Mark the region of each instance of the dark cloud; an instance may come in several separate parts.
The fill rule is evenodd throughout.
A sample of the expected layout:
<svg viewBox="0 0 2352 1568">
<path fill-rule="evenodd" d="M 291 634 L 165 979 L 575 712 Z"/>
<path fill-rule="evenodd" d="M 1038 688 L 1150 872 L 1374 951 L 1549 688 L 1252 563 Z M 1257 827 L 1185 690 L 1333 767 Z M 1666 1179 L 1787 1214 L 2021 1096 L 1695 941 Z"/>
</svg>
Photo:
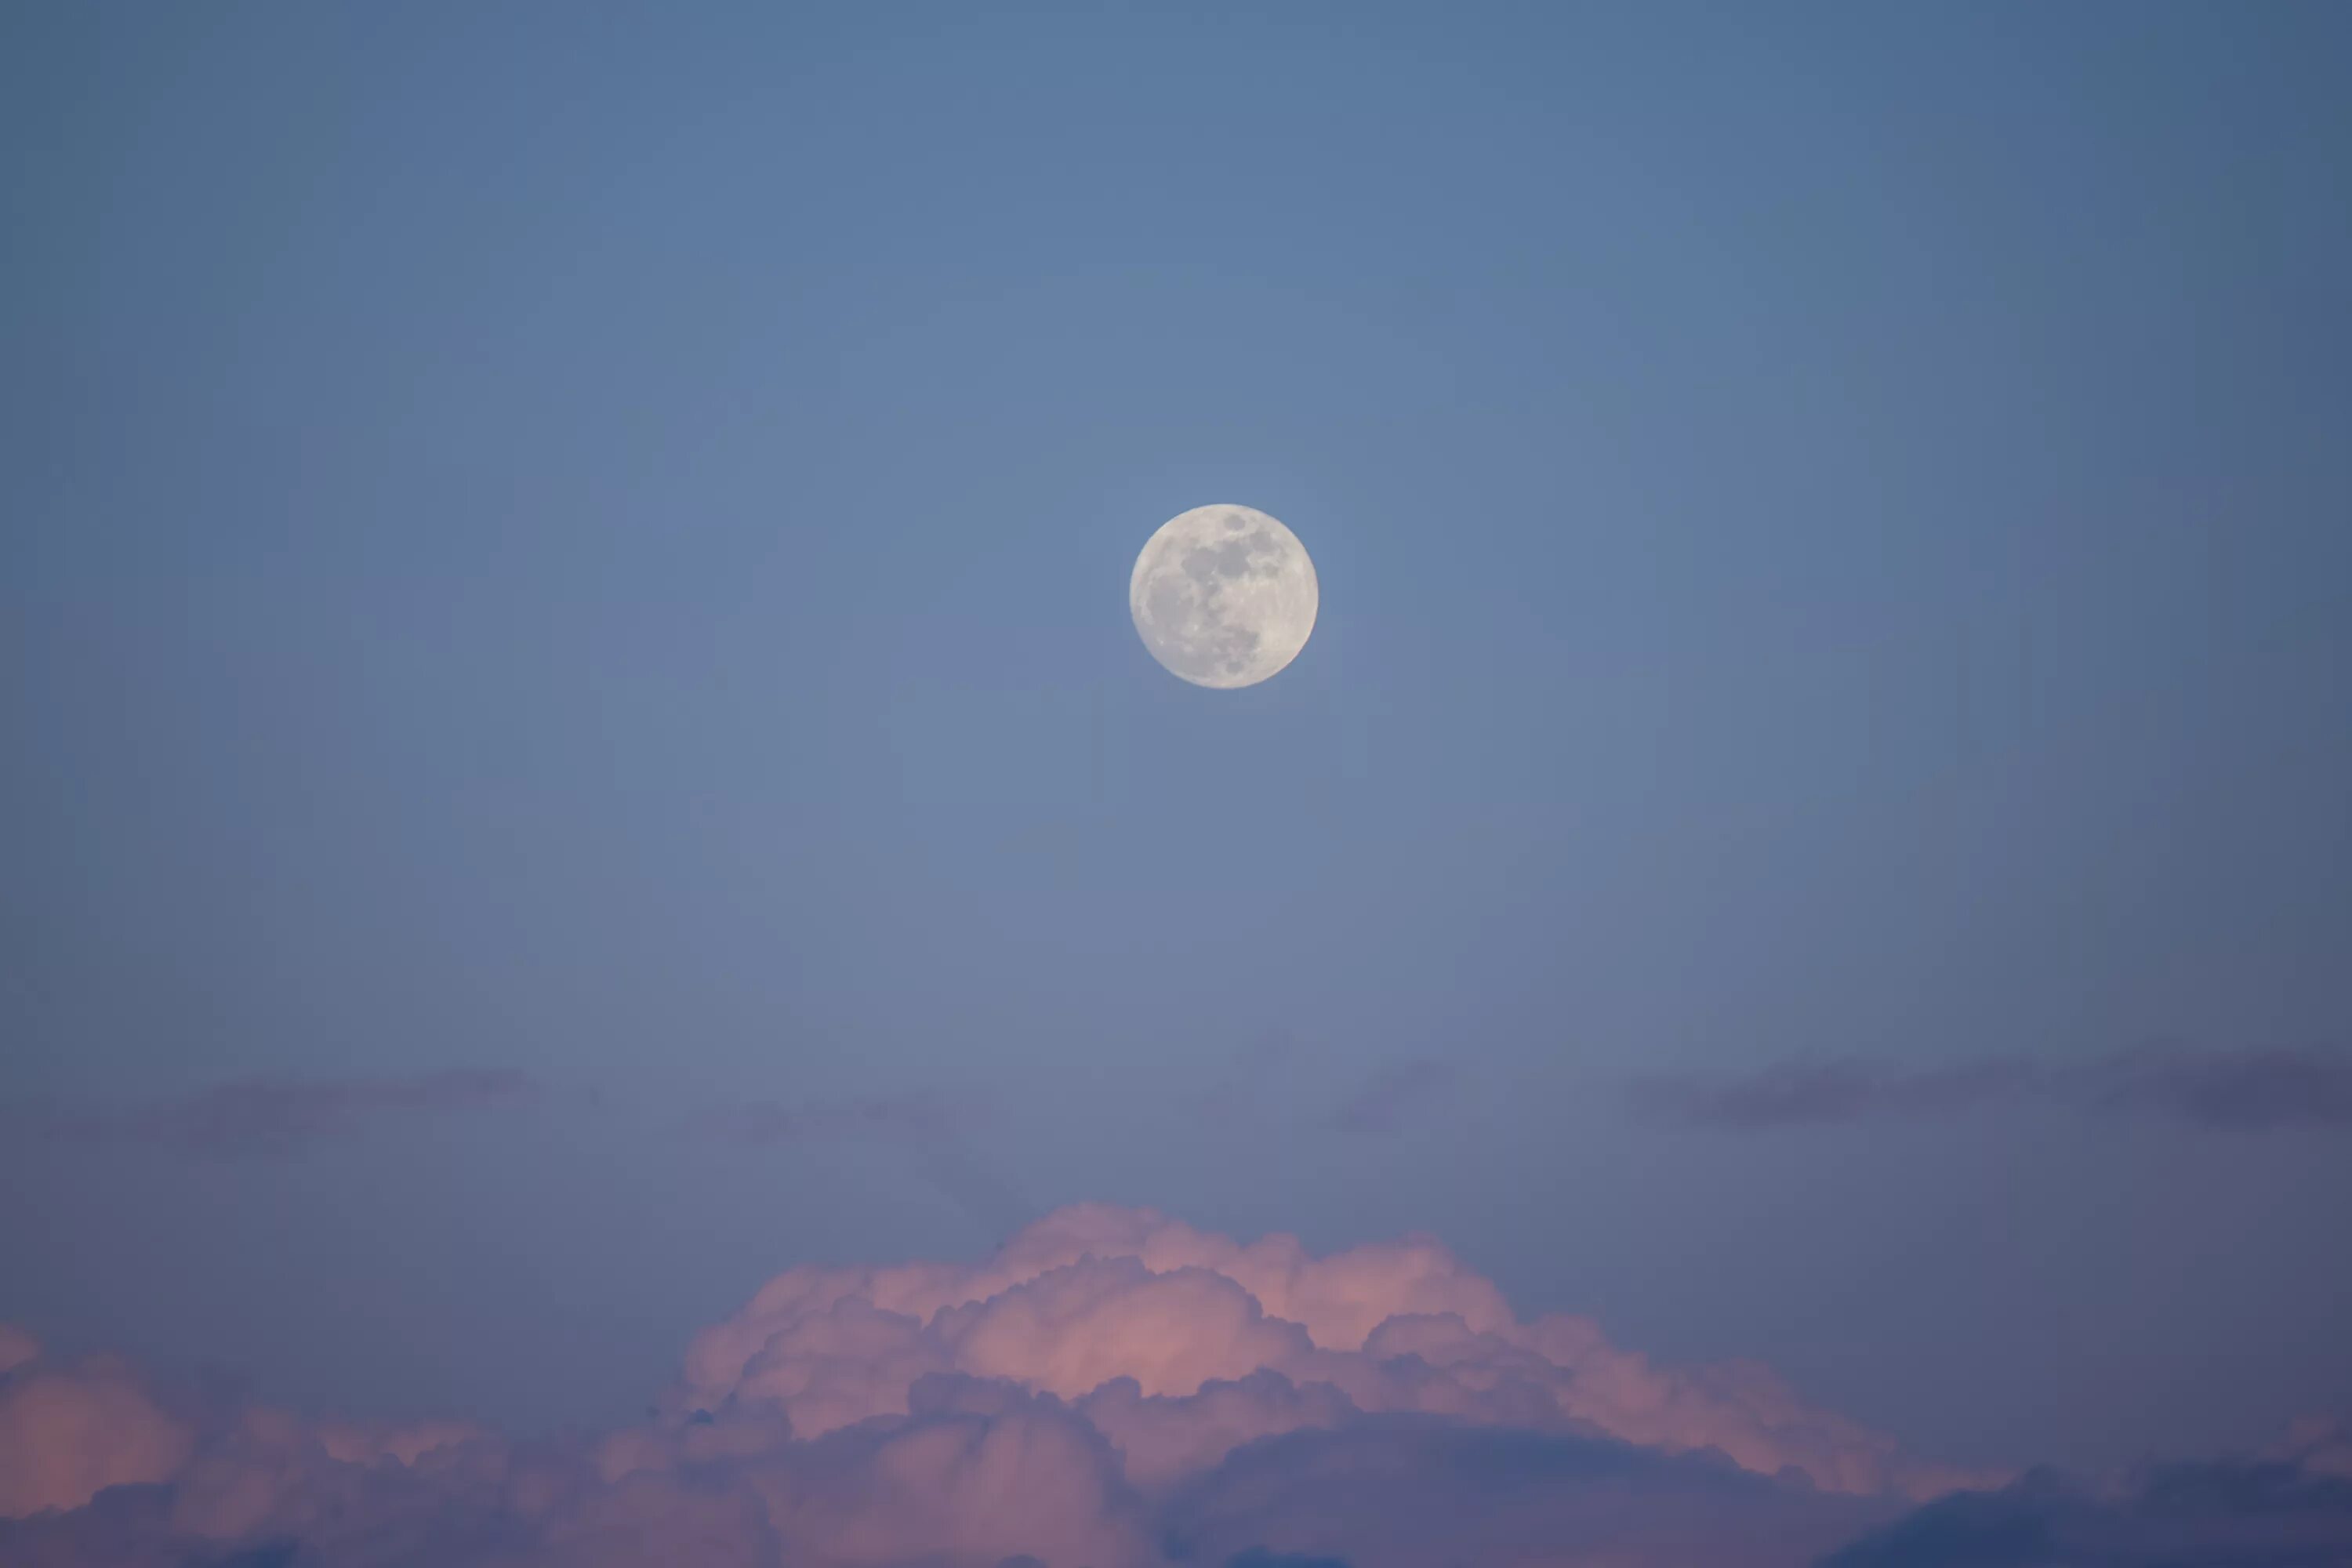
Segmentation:
<svg viewBox="0 0 2352 1568">
<path fill-rule="evenodd" d="M 1754 1074 L 1725 1078 L 1655 1075 L 1634 1081 L 1630 1091 L 1637 1107 L 1662 1119 L 1694 1126 L 1748 1129 L 1855 1121 L 1876 1116 L 1933 1116 L 2020 1098 L 2031 1091 L 2037 1080 L 2031 1070 L 2012 1062 L 1991 1062 L 1913 1074 L 1895 1073 L 1854 1060 L 1779 1064 Z"/>
<path fill-rule="evenodd" d="M 1174 1562 L 1265 1565 L 1343 1564 L 1343 1568 L 1429 1568 L 1454 1563 L 1601 1562 L 1646 1568 L 1704 1563 L 1709 1568 L 1802 1568 L 1890 1512 L 1885 1500 L 1828 1496 L 1801 1482 L 1751 1474 L 1708 1452 L 1670 1455 L 1602 1436 L 1479 1428 L 1421 1415 L 1369 1416 L 1336 1429 L 1290 1432 L 1241 1447 L 1168 1504 L 1162 1544 Z"/>
<path fill-rule="evenodd" d="M 1945 1116 L 1998 1107 L 2043 1103 L 2089 1112 L 2145 1116 L 2210 1129 L 2250 1131 L 2352 1126 L 2352 1056 L 2338 1052 L 2284 1050 L 2198 1051 L 2154 1047 L 2120 1053 L 2081 1067 L 2043 1068 L 2011 1058 L 1992 1058 L 1950 1067 L 1910 1072 L 1854 1059 L 1782 1063 L 1743 1076 L 1649 1075 L 1627 1086 L 1634 1108 L 1657 1120 L 1688 1127 L 1741 1130 Z"/>
<path fill-rule="evenodd" d="M 2072 1086 L 2093 1104 L 2105 1109 L 2160 1115 L 2210 1128 L 2259 1130 L 2302 1126 L 2352 1127 L 2352 1053 L 2272 1049 L 2218 1054 L 2144 1048 L 2113 1058 L 2079 1075 Z"/>
<path fill-rule="evenodd" d="M 0 1519 L 0 1561 L 14 1568 L 222 1568 L 267 1547 L 229 1549 L 174 1539 L 171 1525 L 173 1489 L 164 1485 L 119 1485 L 101 1492 L 87 1505 L 66 1511 L 50 1511 L 18 1520 Z"/>
<path fill-rule="evenodd" d="M 404 1076 L 342 1079 L 257 1078 L 224 1083 L 179 1098 L 132 1108 L 17 1107 L 7 1114 L 10 1124 L 31 1134 L 64 1141 L 134 1142 L 158 1146 L 194 1157 L 285 1156 L 321 1141 L 351 1136 L 380 1123 L 417 1120 L 481 1108 L 516 1108 L 548 1099 L 546 1086 L 519 1070 L 477 1068 Z"/>
<path fill-rule="evenodd" d="M 219 1560 L 207 1568 L 296 1568 L 299 1549 L 299 1542 L 273 1542 L 241 1551 L 232 1556 Z"/>
<path fill-rule="evenodd" d="M 2097 1495 L 2055 1476 L 2038 1473 L 1998 1492 L 1962 1494 L 1928 1504 L 1900 1522 L 1832 1554 L 1822 1568 L 2342 1568 L 2352 1562 L 2352 1479 L 2316 1471 L 2303 1461 L 2220 1462 L 2170 1467 L 2150 1471 L 2118 1495 Z"/>
</svg>

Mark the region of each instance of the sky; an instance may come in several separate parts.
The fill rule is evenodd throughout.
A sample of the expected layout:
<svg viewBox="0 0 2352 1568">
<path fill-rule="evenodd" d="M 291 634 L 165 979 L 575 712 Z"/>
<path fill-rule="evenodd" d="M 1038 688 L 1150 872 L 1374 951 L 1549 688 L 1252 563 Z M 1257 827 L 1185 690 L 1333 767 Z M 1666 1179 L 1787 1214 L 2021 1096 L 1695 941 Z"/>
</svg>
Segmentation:
<svg viewBox="0 0 2352 1568">
<path fill-rule="evenodd" d="M 2352 1409 L 2352 16 L 2279 5 L 1008 7 L 17 5 L 0 30 L 0 1318 L 32 1337 L 16 1390 L 184 1384 L 304 1421 L 458 1421 L 524 1444 L 651 1420 L 691 1343 L 788 1271 L 928 1259 L 967 1269 L 1066 1205 L 1340 1258 L 1424 1234 L 1528 1325 L 1564 1313 L 1661 1368 L 1760 1363 L 1800 1398 L 1956 1475 L 2222 1462 Z M 1278 517 L 1312 553 L 1322 605 L 1306 649 L 1262 686 L 1196 689 L 1155 665 L 1128 619 L 1127 574 L 1161 521 L 1222 501 Z M 924 1325 L 932 1369 L 1076 1406 L 1091 1391 Z M 204 1436 L 98 1475 L 172 1487 Z M 1199 1530 L 1208 1551 L 1363 1552 Z M 1656 1433 L 1600 1424 L 1646 1466 Z"/>
</svg>

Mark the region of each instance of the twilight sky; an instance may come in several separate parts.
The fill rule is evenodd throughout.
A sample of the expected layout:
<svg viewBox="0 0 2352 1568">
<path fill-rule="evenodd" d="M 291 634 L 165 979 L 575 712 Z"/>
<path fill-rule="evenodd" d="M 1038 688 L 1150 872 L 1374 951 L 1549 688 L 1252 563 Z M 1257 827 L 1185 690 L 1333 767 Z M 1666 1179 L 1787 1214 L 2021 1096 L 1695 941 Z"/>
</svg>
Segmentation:
<svg viewBox="0 0 2352 1568">
<path fill-rule="evenodd" d="M 641 1421 L 688 1343 L 786 1269 L 927 1258 L 966 1267 L 1061 1205 L 1094 1202 L 1330 1255 L 1425 1231 L 1528 1323 L 1565 1312 L 1665 1366 L 1748 1360 L 1925 1462 L 1993 1471 L 2263 1451 L 2296 1418 L 2352 1410 L 2352 12 L 2331 4 L 2023 5 L 1014 7 L 16 5 L 0 33 L 0 1312 L 64 1362 L 99 1350 L 310 1416 L 463 1419 L 523 1438 Z M 1263 687 L 1196 689 L 1155 666 L 1127 619 L 1128 569 L 1163 520 L 1226 500 L 1280 517 L 1313 552 L 1323 605 L 1305 653 Z M 933 1370 L 1076 1399 L 1087 1390 L 930 1325 Z"/>
</svg>

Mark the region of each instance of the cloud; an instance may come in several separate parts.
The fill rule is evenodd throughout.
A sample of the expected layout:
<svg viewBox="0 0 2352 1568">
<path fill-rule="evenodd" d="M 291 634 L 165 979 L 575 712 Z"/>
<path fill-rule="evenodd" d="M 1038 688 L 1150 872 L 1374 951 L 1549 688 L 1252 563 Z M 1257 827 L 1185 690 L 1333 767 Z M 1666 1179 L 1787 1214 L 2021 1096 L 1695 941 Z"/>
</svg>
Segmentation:
<svg viewBox="0 0 2352 1568">
<path fill-rule="evenodd" d="M 193 1430 L 151 1398 L 143 1383 L 126 1363 L 101 1357 L 72 1366 L 47 1365 L 36 1355 L 22 1359 L 0 1382 L 0 1518 L 79 1508 L 106 1488 L 165 1480 L 179 1472 L 193 1452 Z"/>
<path fill-rule="evenodd" d="M 2352 1480 L 2352 1424 L 2324 1416 L 2307 1416 L 2293 1424 L 2279 1442 L 2263 1457 L 2273 1462 L 2294 1464 L 2315 1474 Z"/>
<path fill-rule="evenodd" d="M 1427 1568 L 1433 1564 L 1577 1563 L 1706 1564 L 1707 1568 L 1801 1568 L 1885 1515 L 1881 1501 L 1830 1498 L 1744 1473 L 1712 1456 L 1669 1456 L 1593 1436 L 1465 1427 L 1421 1415 L 1371 1417 L 1341 1429 L 1288 1434 L 1240 1452 L 1184 1489 L 1169 1510 L 1168 1542 L 1180 1560 L 1218 1563 L 1342 1563 L 1349 1568 Z"/>
<path fill-rule="evenodd" d="M 506 1069 L 456 1069 L 418 1075 L 338 1079 L 257 1078 L 220 1084 L 185 1096 L 141 1107 L 118 1110 L 16 1109 L 8 1121 L 37 1135 L 66 1141 L 128 1142 L 155 1145 L 192 1157 L 286 1156 L 323 1140 L 351 1136 L 382 1122 L 424 1118 L 479 1108 L 514 1108 L 539 1102 L 548 1096 L 544 1086 L 526 1074 Z"/>
<path fill-rule="evenodd" d="M 646 1424 L 561 1441 L 515 1444 L 461 1423 L 358 1424 L 166 1400 L 120 1362 L 54 1366 L 33 1352 L 0 1383 L 0 1561 L 74 1568 L 222 1568 L 232 1563 L 326 1568 L 431 1562 L 445 1568 L 625 1568 L 677 1562 L 762 1568 L 987 1568 L 1026 1559 L 1048 1568 L 1343 1563 L 1353 1568 L 1413 1568 L 1460 1561 L 1790 1568 L 1958 1484 L 1996 1483 L 1916 1459 L 1882 1435 L 1812 1406 L 1759 1366 L 1658 1367 L 1575 1317 L 1517 1318 L 1497 1289 L 1431 1238 L 1412 1237 L 1317 1257 L 1286 1236 L 1243 1243 L 1149 1212 L 1087 1205 L 1045 1215 L 982 1260 L 787 1270 L 690 1342 L 678 1377 Z"/>
<path fill-rule="evenodd" d="M 0 1323 L 0 1374 L 39 1358 L 43 1349 L 37 1339 L 27 1331 L 10 1324 Z"/>
<path fill-rule="evenodd" d="M 2336 1568 L 2352 1561 L 2352 1479 L 2307 1461 L 2312 1456 L 2178 1465 L 2152 1468 L 2116 1488 L 2095 1489 L 2039 1472 L 1997 1492 L 1957 1496 L 1927 1505 L 1910 1516 L 1831 1555 L 1822 1568 Z"/>
<path fill-rule="evenodd" d="M 2277 1049 L 2219 1053 L 2199 1053 L 2150 1048 L 2116 1057 L 2076 1077 L 2072 1087 L 2101 1109 L 2160 1115 L 2207 1128 L 2260 1130 L 2302 1126 L 2352 1127 L 2352 1054 Z"/>
<path fill-rule="evenodd" d="M 2085 1066 L 2048 1068 L 2005 1058 L 1911 1072 L 1851 1059 L 1780 1063 L 1747 1075 L 1649 1074 L 1627 1086 L 1634 1108 L 1656 1120 L 1686 1127 L 1741 1131 L 1879 1120 L 1934 1118 L 1998 1107 L 2045 1104 L 2092 1113 L 2147 1116 L 2208 1129 L 2247 1131 L 2352 1126 L 2352 1055 L 2315 1051 L 2267 1050 L 2202 1052 L 2153 1047 L 2117 1054 Z"/>
<path fill-rule="evenodd" d="M 1631 1091 L 1639 1109 L 1685 1125 L 1735 1129 L 1755 1129 L 1811 1123 L 1852 1121 L 1875 1116 L 1933 1116 L 2021 1097 L 2035 1081 L 2031 1071 L 2016 1064 L 2000 1062 L 1910 1074 L 1894 1073 L 1854 1061 L 1779 1064 L 1751 1075 L 1712 1079 L 1691 1076 L 1654 1075 L 1635 1081 Z"/>
</svg>

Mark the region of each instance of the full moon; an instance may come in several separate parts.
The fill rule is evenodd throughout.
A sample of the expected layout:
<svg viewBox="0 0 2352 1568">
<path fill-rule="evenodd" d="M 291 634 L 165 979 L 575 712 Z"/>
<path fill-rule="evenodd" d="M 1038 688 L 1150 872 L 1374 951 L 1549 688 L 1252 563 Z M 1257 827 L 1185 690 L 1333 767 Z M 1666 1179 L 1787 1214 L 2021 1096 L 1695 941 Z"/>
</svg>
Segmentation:
<svg viewBox="0 0 2352 1568">
<path fill-rule="evenodd" d="M 1191 683 L 1216 689 L 1242 688 L 1265 681 L 1286 667 L 1306 644 L 1316 620 L 1320 596 L 1314 565 L 1298 540 L 1280 521 L 1246 506 L 1210 505 L 1185 511 L 1161 525 L 1146 542 L 1131 573 L 1129 596 L 1132 619 L 1147 649 L 1168 670 Z"/>
</svg>

